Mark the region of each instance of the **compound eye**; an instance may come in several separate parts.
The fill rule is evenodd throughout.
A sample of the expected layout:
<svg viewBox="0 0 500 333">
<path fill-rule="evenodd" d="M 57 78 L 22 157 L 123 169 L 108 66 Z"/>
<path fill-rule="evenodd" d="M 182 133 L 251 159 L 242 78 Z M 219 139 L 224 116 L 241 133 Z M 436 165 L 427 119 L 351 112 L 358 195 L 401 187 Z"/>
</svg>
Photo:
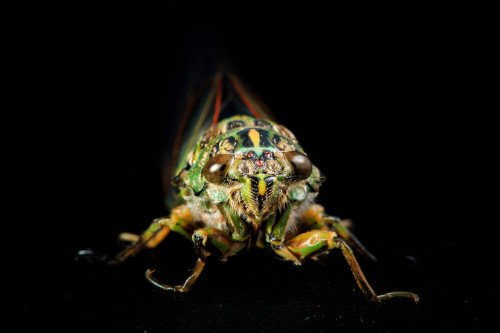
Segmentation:
<svg viewBox="0 0 500 333">
<path fill-rule="evenodd" d="M 219 184 L 223 182 L 227 173 L 228 169 L 229 169 L 233 162 L 233 155 L 222 154 L 221 155 L 217 155 L 209 159 L 203 170 L 203 174 L 206 180 L 211 183 Z"/>
<path fill-rule="evenodd" d="M 292 151 L 284 154 L 286 159 L 294 169 L 295 176 L 294 178 L 302 180 L 307 178 L 311 175 L 312 171 L 312 164 L 309 158 L 304 154 L 297 151 Z"/>
</svg>

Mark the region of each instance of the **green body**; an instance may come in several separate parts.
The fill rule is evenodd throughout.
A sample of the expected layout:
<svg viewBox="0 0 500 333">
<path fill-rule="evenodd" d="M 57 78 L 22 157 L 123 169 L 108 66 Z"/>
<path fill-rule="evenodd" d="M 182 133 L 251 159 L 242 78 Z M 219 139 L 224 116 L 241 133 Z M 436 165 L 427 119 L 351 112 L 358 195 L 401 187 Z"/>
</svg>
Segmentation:
<svg viewBox="0 0 500 333">
<path fill-rule="evenodd" d="M 418 297 L 410 292 L 393 292 L 378 296 L 369 285 L 362 272 L 351 248 L 370 259 L 376 260 L 348 230 L 345 223 L 336 218 L 324 214 L 324 208 L 314 202 L 323 179 L 318 169 L 312 165 L 296 138 L 288 129 L 264 116 L 250 95 L 245 94 L 236 78 L 229 76 L 233 94 L 226 94 L 228 102 L 224 104 L 222 78 L 217 74 L 200 107 L 200 119 L 194 127 L 204 130 L 185 139 L 183 149 L 178 155 L 180 159 L 174 168 L 172 185 L 176 196 L 169 216 L 155 220 L 144 233 L 116 257 L 113 262 L 120 262 L 139 251 L 144 247 L 156 247 L 172 230 L 192 240 L 198 259 L 192 274 L 181 285 L 173 286 L 154 280 L 151 269 L 146 272 L 148 280 L 162 289 L 185 292 L 189 290 L 201 273 L 209 255 L 217 255 L 223 260 L 256 246 L 269 249 L 285 260 L 291 261 L 298 265 L 304 260 L 336 248 L 340 249 L 350 265 L 358 285 L 368 298 L 375 301 L 395 297 L 407 297 L 417 301 Z M 252 115 L 235 115 L 217 121 L 223 105 L 229 105 L 237 94 Z M 207 125 L 204 116 L 211 107 L 215 115 L 211 125 Z"/>
<path fill-rule="evenodd" d="M 319 170 L 314 166 L 311 175 L 307 179 L 297 182 L 286 178 L 292 175 L 293 169 L 282 155 L 287 152 L 295 151 L 304 152 L 294 137 L 287 137 L 290 132 L 281 126 L 270 121 L 259 120 L 246 116 L 235 116 L 218 123 L 214 130 L 210 130 L 213 137 L 205 141 L 199 140 L 197 145 L 188 155 L 187 167 L 177 170 L 178 203 L 186 205 L 195 217 L 196 222 L 206 227 L 213 227 L 225 232 L 234 240 L 244 240 L 252 245 L 251 241 L 269 237 L 265 230 L 271 231 L 274 238 L 282 240 L 287 226 L 292 229 L 292 218 L 294 224 L 298 222 L 296 211 L 305 209 L 312 203 L 320 184 Z M 221 184 L 214 184 L 207 181 L 202 173 L 209 159 L 220 154 L 231 154 L 236 158 L 232 166 L 226 173 L 232 180 L 228 180 Z M 287 221 L 275 221 L 277 216 L 282 217 L 286 212 Z M 264 165 L 259 168 L 254 164 L 260 157 Z M 253 154 L 254 159 L 244 159 L 249 153 Z M 265 154 L 270 155 L 268 159 L 263 158 Z M 241 169 L 248 170 L 245 174 Z M 260 225 L 264 222 L 265 226 Z"/>
</svg>

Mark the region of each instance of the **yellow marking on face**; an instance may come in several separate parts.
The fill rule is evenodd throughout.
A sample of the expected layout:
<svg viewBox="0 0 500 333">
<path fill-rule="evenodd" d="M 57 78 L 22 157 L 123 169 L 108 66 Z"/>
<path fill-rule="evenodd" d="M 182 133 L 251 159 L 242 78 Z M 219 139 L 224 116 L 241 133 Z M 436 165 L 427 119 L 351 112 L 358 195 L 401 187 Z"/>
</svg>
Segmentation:
<svg viewBox="0 0 500 333">
<path fill-rule="evenodd" d="M 248 134 L 250 139 L 252 142 L 254 146 L 254 147 L 258 147 L 260 142 L 260 135 L 258 131 L 254 129 L 251 129 Z"/>
<path fill-rule="evenodd" d="M 266 184 L 264 180 L 260 179 L 259 182 L 258 186 L 259 192 L 260 195 L 263 196 L 265 195 L 266 189 Z"/>
</svg>

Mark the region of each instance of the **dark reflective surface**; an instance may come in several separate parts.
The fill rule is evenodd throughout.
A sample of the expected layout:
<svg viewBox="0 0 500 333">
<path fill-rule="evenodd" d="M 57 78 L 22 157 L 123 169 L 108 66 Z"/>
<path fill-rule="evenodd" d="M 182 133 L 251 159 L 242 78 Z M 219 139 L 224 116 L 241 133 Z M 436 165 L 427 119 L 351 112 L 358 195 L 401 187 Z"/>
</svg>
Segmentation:
<svg viewBox="0 0 500 333">
<path fill-rule="evenodd" d="M 71 332 L 106 331 L 134 332 L 187 331 L 278 331 L 318 329 L 322 331 L 362 330 L 380 332 L 475 330 L 484 326 L 486 301 L 499 292 L 482 263 L 493 261 L 493 253 L 484 247 L 489 225 L 470 227 L 460 154 L 465 141 L 458 114 L 450 110 L 449 100 L 456 100 L 456 68 L 465 61 L 457 53 L 461 32 L 447 30 L 453 23 L 441 12 L 393 15 L 383 10 L 340 14 L 321 8 L 299 11 L 290 16 L 263 14 L 258 21 L 222 16 L 193 17 L 171 8 L 149 8 L 115 4 L 111 6 L 52 6 L 28 14 L 25 62 L 31 88 L 36 86 L 37 100 L 25 121 L 27 171 L 23 173 L 23 226 L 14 255 L 20 259 L 15 285 L 17 321 L 14 326 L 21 329 L 34 322 L 43 330 Z M 143 276 L 147 268 L 158 267 L 155 277 L 169 283 L 181 282 L 195 262 L 190 243 L 173 234 L 155 251 L 147 251 L 120 266 L 108 266 L 100 260 L 121 250 L 115 239 L 121 231 L 141 232 L 152 219 L 167 214 L 163 205 L 159 161 L 166 108 L 176 69 L 189 38 L 201 22 L 227 21 L 220 33 L 244 80 L 260 95 L 280 121 L 294 132 L 311 159 L 328 177 L 318 197 L 329 213 L 354 220 L 356 236 L 381 260 L 378 266 L 358 258 L 375 291 L 410 290 L 421 296 L 419 305 L 400 299 L 381 305 L 365 301 L 340 253 L 335 251 L 321 263 L 310 262 L 299 268 L 259 251 L 232 258 L 223 265 L 212 259 L 192 291 L 186 294 L 166 293 L 151 286 Z M 172 22 L 178 15 L 186 16 L 182 24 Z"/>
</svg>

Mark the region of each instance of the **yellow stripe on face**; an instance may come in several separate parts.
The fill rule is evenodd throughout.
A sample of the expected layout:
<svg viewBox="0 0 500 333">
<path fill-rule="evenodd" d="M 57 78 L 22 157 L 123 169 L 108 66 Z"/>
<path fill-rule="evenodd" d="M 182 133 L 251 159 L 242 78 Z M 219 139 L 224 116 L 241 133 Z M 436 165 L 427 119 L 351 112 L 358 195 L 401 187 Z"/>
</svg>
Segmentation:
<svg viewBox="0 0 500 333">
<path fill-rule="evenodd" d="M 258 184 L 259 194 L 260 196 L 264 196 L 266 192 L 266 186 L 267 188 L 265 181 L 261 179 L 260 179 Z"/>
<path fill-rule="evenodd" d="M 254 129 L 251 129 L 248 133 L 248 135 L 251 141 L 254 146 L 255 147 L 259 147 L 260 141 L 260 135 L 258 131 Z"/>
</svg>

